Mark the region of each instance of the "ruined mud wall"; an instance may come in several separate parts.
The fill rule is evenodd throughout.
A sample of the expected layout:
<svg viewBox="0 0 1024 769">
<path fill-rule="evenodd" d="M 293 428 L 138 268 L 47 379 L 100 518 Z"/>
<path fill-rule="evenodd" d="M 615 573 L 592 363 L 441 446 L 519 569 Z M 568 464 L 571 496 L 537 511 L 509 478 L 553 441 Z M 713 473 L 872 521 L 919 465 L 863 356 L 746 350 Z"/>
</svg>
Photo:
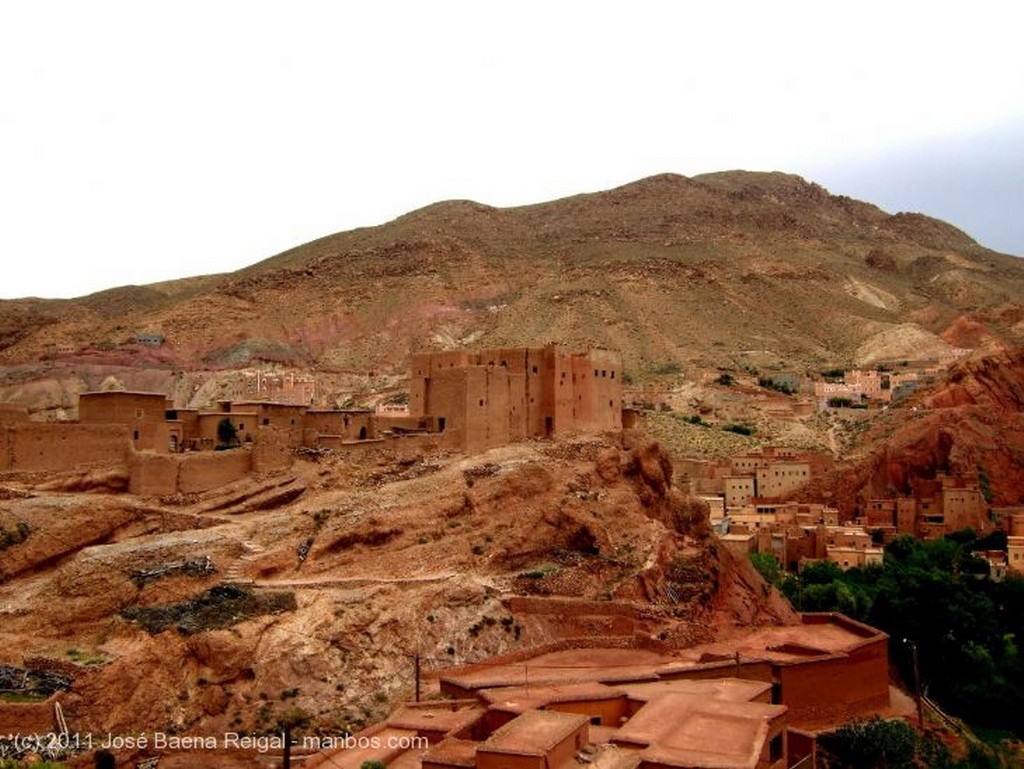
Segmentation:
<svg viewBox="0 0 1024 769">
<path fill-rule="evenodd" d="M 126 427 L 115 425 L 97 425 L 29 423 L 0 427 L 0 470 L 7 470 L 31 472 L 68 470 L 84 466 L 126 463 L 130 452 L 130 438 Z"/>
<path fill-rule="evenodd" d="M 201 493 L 242 479 L 252 470 L 253 462 L 251 453 L 243 448 L 229 451 L 175 455 L 136 454 L 132 459 L 129 491 L 139 495 L 162 495 L 178 493 Z"/>
</svg>

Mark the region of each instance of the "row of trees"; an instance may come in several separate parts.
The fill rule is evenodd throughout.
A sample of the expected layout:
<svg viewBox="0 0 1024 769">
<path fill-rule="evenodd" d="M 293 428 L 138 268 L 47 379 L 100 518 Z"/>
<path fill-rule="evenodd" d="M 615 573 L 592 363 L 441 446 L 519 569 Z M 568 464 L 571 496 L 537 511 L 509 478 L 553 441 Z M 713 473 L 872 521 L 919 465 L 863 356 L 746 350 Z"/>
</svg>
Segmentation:
<svg viewBox="0 0 1024 769">
<path fill-rule="evenodd" d="M 890 656 L 906 681 L 913 681 L 910 643 L 917 645 L 923 692 L 949 712 L 976 726 L 1006 730 L 1024 739 L 1024 656 L 1020 647 L 1024 637 L 1024 577 L 1010 576 L 998 583 L 987 579 L 987 564 L 973 552 L 988 547 L 992 542 L 981 541 L 969 530 L 940 539 L 924 542 L 907 535 L 899 536 L 886 547 L 883 565 L 843 571 L 830 562 L 816 562 L 805 567 L 799 575 L 783 574 L 771 557 L 753 556 L 755 564 L 765 577 L 781 589 L 798 609 L 805 611 L 838 611 L 877 627 L 890 635 Z"/>
</svg>

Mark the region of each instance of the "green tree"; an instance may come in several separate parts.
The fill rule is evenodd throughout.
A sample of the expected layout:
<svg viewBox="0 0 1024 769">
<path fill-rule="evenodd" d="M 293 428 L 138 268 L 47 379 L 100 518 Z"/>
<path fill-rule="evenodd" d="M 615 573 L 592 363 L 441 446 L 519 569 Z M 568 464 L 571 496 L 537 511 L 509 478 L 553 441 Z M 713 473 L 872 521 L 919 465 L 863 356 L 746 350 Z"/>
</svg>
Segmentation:
<svg viewBox="0 0 1024 769">
<path fill-rule="evenodd" d="M 783 582 L 783 572 L 778 562 L 775 557 L 767 553 L 749 553 L 749 559 L 754 566 L 764 579 L 770 584 L 781 589 Z"/>
<path fill-rule="evenodd" d="M 904 720 L 884 720 L 876 716 L 868 720 L 856 720 L 818 738 L 827 755 L 827 766 L 833 769 L 913 769 L 918 740 L 912 727 Z"/>
<path fill-rule="evenodd" d="M 218 422 L 217 429 L 217 434 L 218 440 L 221 446 L 233 446 L 238 444 L 237 430 L 234 424 L 229 417 L 225 417 Z"/>
</svg>

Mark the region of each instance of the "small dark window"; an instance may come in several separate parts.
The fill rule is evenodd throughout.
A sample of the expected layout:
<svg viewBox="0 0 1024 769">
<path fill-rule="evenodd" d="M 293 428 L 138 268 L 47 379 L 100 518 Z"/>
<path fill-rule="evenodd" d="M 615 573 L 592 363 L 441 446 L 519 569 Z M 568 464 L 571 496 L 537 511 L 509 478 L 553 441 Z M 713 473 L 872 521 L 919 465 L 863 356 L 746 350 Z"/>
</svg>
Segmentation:
<svg viewBox="0 0 1024 769">
<path fill-rule="evenodd" d="M 265 427 L 266 426 L 270 424 L 270 422 L 269 418 L 265 418 L 267 417 L 263 418 L 262 423 Z"/>
<path fill-rule="evenodd" d="M 611 372 L 611 378 L 614 379 L 615 377 L 615 372 L 613 369 Z"/>
<path fill-rule="evenodd" d="M 135 430 L 133 434 L 134 441 L 135 440 L 139 440 L 140 436 L 140 434 L 139 430 Z"/>
<path fill-rule="evenodd" d="M 594 376 L 595 378 L 599 376 L 599 372 L 596 368 L 594 371 Z"/>
<path fill-rule="evenodd" d="M 604 378 L 607 378 L 607 372 L 606 370 L 602 370 L 601 372 L 601 376 Z"/>
<path fill-rule="evenodd" d="M 533 367 L 532 365 L 532 372 L 533 374 L 537 374 L 538 372 L 538 368 L 535 364 Z"/>
<path fill-rule="evenodd" d="M 609 400 L 609 407 L 612 408 L 613 408 L 613 401 L 611 400 Z"/>
<path fill-rule="evenodd" d="M 601 716 L 593 716 L 589 719 L 591 724 L 597 726 L 601 726 L 602 722 Z"/>
<path fill-rule="evenodd" d="M 365 440 L 367 437 L 367 430 L 365 426 L 364 426 L 360 428 L 359 435 L 359 440 Z"/>
<path fill-rule="evenodd" d="M 241 431 L 245 429 L 244 424 L 245 423 L 239 423 L 238 428 L 239 431 Z"/>
<path fill-rule="evenodd" d="M 291 420 L 291 425 L 294 426 L 295 424 L 295 420 L 293 417 Z"/>
<path fill-rule="evenodd" d="M 481 399 L 479 401 L 479 406 L 484 406 L 484 401 L 485 400 Z"/>
<path fill-rule="evenodd" d="M 438 417 L 438 431 L 443 433 L 445 429 L 446 421 L 446 417 Z"/>
</svg>

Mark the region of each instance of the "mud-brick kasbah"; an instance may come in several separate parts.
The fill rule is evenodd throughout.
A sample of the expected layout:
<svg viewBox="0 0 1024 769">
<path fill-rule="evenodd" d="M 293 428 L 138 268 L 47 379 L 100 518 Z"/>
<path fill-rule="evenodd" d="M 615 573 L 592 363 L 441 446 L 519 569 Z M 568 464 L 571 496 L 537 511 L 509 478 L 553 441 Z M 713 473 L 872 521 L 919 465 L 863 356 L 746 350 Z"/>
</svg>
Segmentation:
<svg viewBox="0 0 1024 769">
<path fill-rule="evenodd" d="M 45 473 L 105 464 L 127 468 L 129 491 L 142 495 L 204 492 L 256 472 L 275 469 L 288 464 L 293 450 L 300 447 L 356 451 L 381 444 L 408 448 L 457 450 L 474 453 L 527 438 L 559 436 L 579 431 L 619 430 L 622 426 L 621 355 L 604 349 L 573 354 L 553 346 L 414 355 L 412 362 L 409 409 L 404 413 L 381 413 L 360 409 L 315 409 L 306 404 L 247 400 L 223 402 L 214 410 L 179 408 L 162 393 L 114 391 L 88 392 L 79 395 L 77 422 L 40 423 L 29 420 L 26 409 L 6 403 L 0 411 L 0 470 Z M 225 421 L 241 451 L 222 451 Z"/>
<path fill-rule="evenodd" d="M 891 713 L 886 634 L 838 614 L 806 614 L 789 626 L 749 629 L 727 640 L 679 651 L 642 635 L 622 634 L 562 641 L 440 673 L 440 689 L 448 699 L 406 705 L 361 736 L 381 738 L 364 749 L 321 752 L 307 759 L 305 766 L 358 768 L 371 759 L 399 769 L 559 769 L 587 762 L 603 769 L 719 767 L 774 769 L 815 766 L 817 734 L 857 716 Z M 255 473 L 287 467 L 298 450 L 357 452 L 374 447 L 479 452 L 521 440 L 620 430 L 631 425 L 632 412 L 622 407 L 622 356 L 606 349 L 572 353 L 552 345 L 544 347 L 418 354 L 411 361 L 409 407 L 406 413 L 314 408 L 308 403 L 278 403 L 256 400 L 225 402 L 210 410 L 179 408 L 162 393 L 111 391 L 82 393 L 76 422 L 42 423 L 30 420 L 26 410 L 6 403 L 0 410 L 0 470 L 4 475 L 103 472 L 123 479 L 123 489 L 139 495 L 198 494 Z M 623 603 L 520 597 L 522 611 L 608 617 L 609 626 L 633 627 L 637 608 Z M 426 737 L 429 747 L 391 748 L 389 737 Z M 739 459 L 726 473 L 730 482 L 749 468 Z M 745 507 L 758 500 L 745 492 L 736 503 Z M 222 451 L 226 432 L 238 447 Z M 762 457 L 752 471 L 755 484 Z"/>
</svg>

